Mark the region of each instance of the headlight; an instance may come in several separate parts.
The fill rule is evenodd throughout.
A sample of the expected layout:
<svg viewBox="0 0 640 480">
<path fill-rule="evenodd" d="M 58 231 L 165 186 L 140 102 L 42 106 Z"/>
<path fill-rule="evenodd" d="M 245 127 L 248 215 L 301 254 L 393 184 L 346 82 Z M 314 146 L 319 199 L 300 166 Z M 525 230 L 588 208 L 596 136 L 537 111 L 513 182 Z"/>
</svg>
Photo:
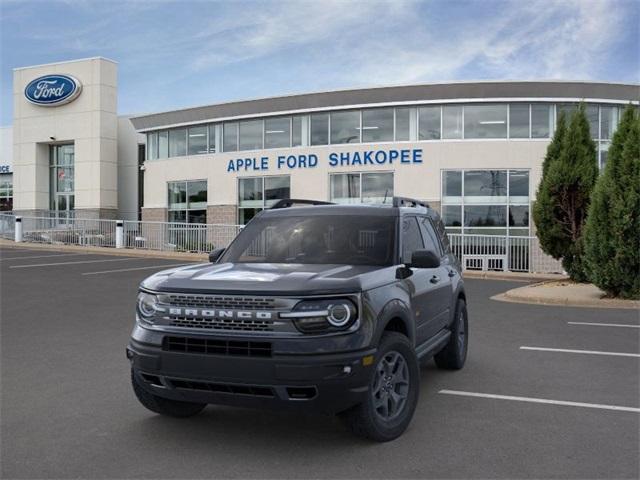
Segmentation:
<svg viewBox="0 0 640 480">
<path fill-rule="evenodd" d="M 304 333 L 324 333 L 335 331 L 345 330 L 354 324 L 357 318 L 357 309 L 355 304 L 350 299 L 334 299 L 302 301 L 295 306 L 292 312 L 281 313 L 279 317 L 292 319 L 297 329 Z"/>
<path fill-rule="evenodd" d="M 150 321 L 154 316 L 156 312 L 158 303 L 157 298 L 155 295 L 145 292 L 139 292 L 137 300 L 137 307 L 138 313 L 141 318 L 146 321 Z"/>
</svg>

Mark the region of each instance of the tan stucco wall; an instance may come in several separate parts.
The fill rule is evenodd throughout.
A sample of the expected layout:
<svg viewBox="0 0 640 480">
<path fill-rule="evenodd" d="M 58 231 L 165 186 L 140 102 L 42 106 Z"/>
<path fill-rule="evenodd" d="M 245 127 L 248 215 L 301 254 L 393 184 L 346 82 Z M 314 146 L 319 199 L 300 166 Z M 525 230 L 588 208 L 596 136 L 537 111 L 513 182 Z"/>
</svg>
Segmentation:
<svg viewBox="0 0 640 480">
<path fill-rule="evenodd" d="M 237 205 L 237 177 L 272 175 L 291 175 L 291 197 L 329 200 L 329 174 L 349 172 L 394 171 L 394 195 L 413 197 L 435 203 L 440 201 L 440 187 L 441 169 L 530 169 L 530 191 L 533 198 L 541 173 L 541 165 L 549 140 L 497 140 L 465 141 L 401 142 L 390 144 L 362 144 L 350 146 L 306 147 L 299 148 L 264 150 L 253 152 L 227 153 L 180 157 L 145 162 L 145 208 L 167 208 L 167 181 L 204 179 L 208 180 L 208 205 Z M 332 152 L 383 150 L 390 149 L 422 149 L 422 160 L 421 164 L 402 164 L 397 161 L 392 165 L 343 166 L 330 167 L 328 155 Z M 278 155 L 289 155 L 314 154 L 318 156 L 318 164 L 315 168 L 277 169 L 276 160 Z M 260 156 L 268 156 L 270 168 L 266 171 L 227 172 L 227 165 L 230 159 L 254 157 L 259 161 Z"/>
<path fill-rule="evenodd" d="M 13 127 L 14 190 L 14 209 L 19 210 L 49 209 L 49 145 L 53 143 L 75 143 L 75 209 L 118 209 L 117 154 L 117 65 L 112 61 L 101 58 L 88 59 L 19 69 L 14 70 L 13 81 L 14 119 Z M 65 105 L 46 107 L 30 104 L 24 96 L 24 88 L 32 79 L 49 74 L 65 74 L 75 76 L 82 84 L 82 92 L 76 99 Z"/>
</svg>

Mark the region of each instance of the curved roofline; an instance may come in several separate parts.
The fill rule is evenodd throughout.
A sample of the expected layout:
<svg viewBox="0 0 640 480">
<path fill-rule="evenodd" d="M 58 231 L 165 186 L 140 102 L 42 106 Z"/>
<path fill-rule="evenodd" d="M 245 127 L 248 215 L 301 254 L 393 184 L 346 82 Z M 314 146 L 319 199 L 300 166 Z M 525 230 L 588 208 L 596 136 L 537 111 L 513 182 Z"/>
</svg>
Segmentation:
<svg viewBox="0 0 640 480">
<path fill-rule="evenodd" d="M 474 82 L 462 81 L 407 85 L 392 85 L 334 90 L 322 92 L 302 93 L 226 102 L 142 115 L 130 119 L 137 130 L 148 130 L 164 127 L 227 120 L 231 118 L 243 118 L 354 107 L 427 103 L 441 102 L 501 100 L 518 99 L 585 99 L 601 101 L 636 102 L 640 99 L 640 84 L 560 80 L 531 80 L 509 81 L 483 80 Z"/>
</svg>

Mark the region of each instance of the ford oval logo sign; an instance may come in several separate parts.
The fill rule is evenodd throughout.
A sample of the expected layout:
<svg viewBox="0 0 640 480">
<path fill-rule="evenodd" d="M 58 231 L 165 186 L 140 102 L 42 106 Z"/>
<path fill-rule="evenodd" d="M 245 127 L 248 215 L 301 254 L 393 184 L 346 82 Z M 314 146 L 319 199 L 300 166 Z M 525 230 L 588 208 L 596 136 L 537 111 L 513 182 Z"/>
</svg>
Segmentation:
<svg viewBox="0 0 640 480">
<path fill-rule="evenodd" d="M 28 101 L 34 104 L 44 106 L 56 106 L 68 103 L 74 100 L 80 94 L 82 87 L 81 83 L 74 77 L 67 75 L 47 75 L 32 80 L 25 88 L 25 96 Z"/>
</svg>

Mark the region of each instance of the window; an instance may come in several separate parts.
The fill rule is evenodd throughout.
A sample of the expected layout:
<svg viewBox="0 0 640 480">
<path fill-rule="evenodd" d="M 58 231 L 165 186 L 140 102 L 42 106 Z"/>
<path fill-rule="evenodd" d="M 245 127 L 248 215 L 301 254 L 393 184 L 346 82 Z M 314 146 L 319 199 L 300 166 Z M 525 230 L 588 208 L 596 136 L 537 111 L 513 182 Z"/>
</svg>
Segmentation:
<svg viewBox="0 0 640 480">
<path fill-rule="evenodd" d="M 207 134 L 208 128 L 205 126 L 200 126 L 196 127 L 192 127 L 188 129 L 188 155 L 192 155 L 203 154 L 207 153 L 208 149 L 208 143 Z"/>
<path fill-rule="evenodd" d="M 169 155 L 168 144 L 169 146 L 168 131 L 159 131 L 158 134 L 158 159 L 167 159 Z"/>
<path fill-rule="evenodd" d="M 494 202 L 506 202 L 507 190 L 507 174 L 506 170 L 474 170 L 474 171 L 464 171 L 464 192 L 465 202 L 475 203 Z"/>
<path fill-rule="evenodd" d="M 452 233 L 520 236 L 529 234 L 529 217 L 530 211 L 529 178 L 530 174 L 528 170 L 444 170 L 442 174 L 442 218 L 447 230 Z"/>
<path fill-rule="evenodd" d="M 418 225 L 416 217 L 404 217 L 402 223 L 402 262 L 406 264 L 411 262 L 411 258 L 414 251 L 419 250 L 424 248 L 422 237 Z"/>
<path fill-rule="evenodd" d="M 263 148 L 263 120 L 252 120 L 250 121 L 244 121 L 239 123 L 239 150 L 255 150 Z"/>
<path fill-rule="evenodd" d="M 202 224 L 206 223 L 207 191 L 207 182 L 203 180 L 195 181 L 180 181 L 168 183 L 168 214 L 169 222 L 188 223 L 197 223 Z"/>
<path fill-rule="evenodd" d="M 589 125 L 592 140 L 593 139 L 598 139 L 599 135 L 599 109 L 598 105 L 588 104 L 585 109 L 585 113 L 587 117 Z"/>
<path fill-rule="evenodd" d="M 615 131 L 618 121 L 618 108 L 611 106 L 600 106 L 600 138 L 604 140 L 608 140 L 612 138 L 613 134 Z"/>
<path fill-rule="evenodd" d="M 411 108 L 395 108 L 395 141 L 410 141 L 410 126 Z"/>
<path fill-rule="evenodd" d="M 395 219 L 389 216 L 319 215 L 307 215 L 300 212 L 299 216 L 264 217 L 256 219 L 244 228 L 237 238 L 229 247 L 220 262 L 247 263 L 261 263 L 361 265 L 371 265 L 392 266 L 395 261 L 395 247 L 396 225 Z"/>
<path fill-rule="evenodd" d="M 509 138 L 529 138 L 529 104 L 509 104 Z"/>
<path fill-rule="evenodd" d="M 442 109 L 442 126 L 443 130 L 442 135 L 442 139 L 462 139 L 462 118 L 463 106 L 444 106 Z"/>
<path fill-rule="evenodd" d="M 208 148 L 209 153 L 216 153 L 216 126 L 215 124 L 211 124 L 208 128 L 209 135 L 208 138 L 208 142 L 209 146 Z"/>
<path fill-rule="evenodd" d="M 366 109 L 362 111 L 362 142 L 368 143 L 375 142 L 380 142 L 393 141 L 394 137 L 394 110 L 391 108 L 377 108 L 375 109 Z"/>
<path fill-rule="evenodd" d="M 525 203 L 529 201 L 529 171 L 511 171 L 509 174 L 509 201 L 517 203 Z"/>
<path fill-rule="evenodd" d="M 553 110 L 550 105 L 544 104 L 531 104 L 531 138 L 549 138 L 553 123 Z"/>
<path fill-rule="evenodd" d="M 490 105 L 469 105 L 464 107 L 464 138 L 471 139 L 484 139 L 507 138 L 507 104 L 492 104 Z"/>
<path fill-rule="evenodd" d="M 462 195 L 462 171 L 443 171 L 443 184 L 442 186 L 443 190 L 442 194 L 446 201 L 451 202 L 457 203 L 458 199 L 461 199 Z"/>
<path fill-rule="evenodd" d="M 186 134 L 187 130 L 183 128 L 181 129 L 175 129 L 169 131 L 169 157 L 183 156 L 186 155 L 187 149 Z"/>
<path fill-rule="evenodd" d="M 286 198 L 290 198 L 290 176 L 274 176 L 272 177 L 258 177 L 240 178 L 238 186 L 239 201 L 238 218 L 239 224 L 245 224 L 259 212 L 272 205 L 278 200 Z"/>
<path fill-rule="evenodd" d="M 328 128 L 329 114 L 322 114 L 314 114 L 310 116 L 311 128 L 310 127 L 311 135 L 311 145 L 328 145 Z"/>
<path fill-rule="evenodd" d="M 418 140 L 433 140 L 440 139 L 441 121 L 441 106 L 430 106 L 419 108 L 419 123 Z"/>
<path fill-rule="evenodd" d="M 331 201 L 343 204 L 368 203 L 381 203 L 390 202 L 393 196 L 393 173 L 389 172 L 374 172 L 372 173 L 362 173 L 334 174 L 330 175 L 330 189 Z"/>
<path fill-rule="evenodd" d="M 223 123 L 223 152 L 234 152 L 238 150 L 238 123 L 236 122 Z"/>
<path fill-rule="evenodd" d="M 302 116 L 293 116 L 292 119 L 292 136 L 291 141 L 293 147 L 300 146 L 302 145 L 302 129 L 303 121 Z"/>
<path fill-rule="evenodd" d="M 265 130 L 264 134 L 265 148 L 285 148 L 291 146 L 291 117 L 282 117 L 280 118 L 271 118 L 265 119 Z"/>
<path fill-rule="evenodd" d="M 333 112 L 330 114 L 331 144 L 337 144 L 356 143 L 360 142 L 360 111 L 347 111 L 343 112 Z"/>
<path fill-rule="evenodd" d="M 156 160 L 158 157 L 158 132 L 147 133 L 147 160 Z"/>
<path fill-rule="evenodd" d="M 480 206 L 476 205 L 464 205 L 464 223 L 465 227 L 506 227 L 506 207 L 501 205 L 484 205 Z"/>
<path fill-rule="evenodd" d="M 424 243 L 424 249 L 434 252 L 437 256 L 442 256 L 442 251 L 438 240 L 437 235 L 433 227 L 431 220 L 425 217 L 421 217 L 419 221 L 420 226 Z"/>
<path fill-rule="evenodd" d="M 0 211 L 11 211 L 13 208 L 13 173 L 4 173 L 0 175 Z"/>
<path fill-rule="evenodd" d="M 50 209 L 54 211 L 61 217 L 66 218 L 71 216 L 74 209 L 75 198 L 74 191 L 75 163 L 75 149 L 73 144 L 66 145 L 54 145 L 50 146 Z"/>
</svg>

